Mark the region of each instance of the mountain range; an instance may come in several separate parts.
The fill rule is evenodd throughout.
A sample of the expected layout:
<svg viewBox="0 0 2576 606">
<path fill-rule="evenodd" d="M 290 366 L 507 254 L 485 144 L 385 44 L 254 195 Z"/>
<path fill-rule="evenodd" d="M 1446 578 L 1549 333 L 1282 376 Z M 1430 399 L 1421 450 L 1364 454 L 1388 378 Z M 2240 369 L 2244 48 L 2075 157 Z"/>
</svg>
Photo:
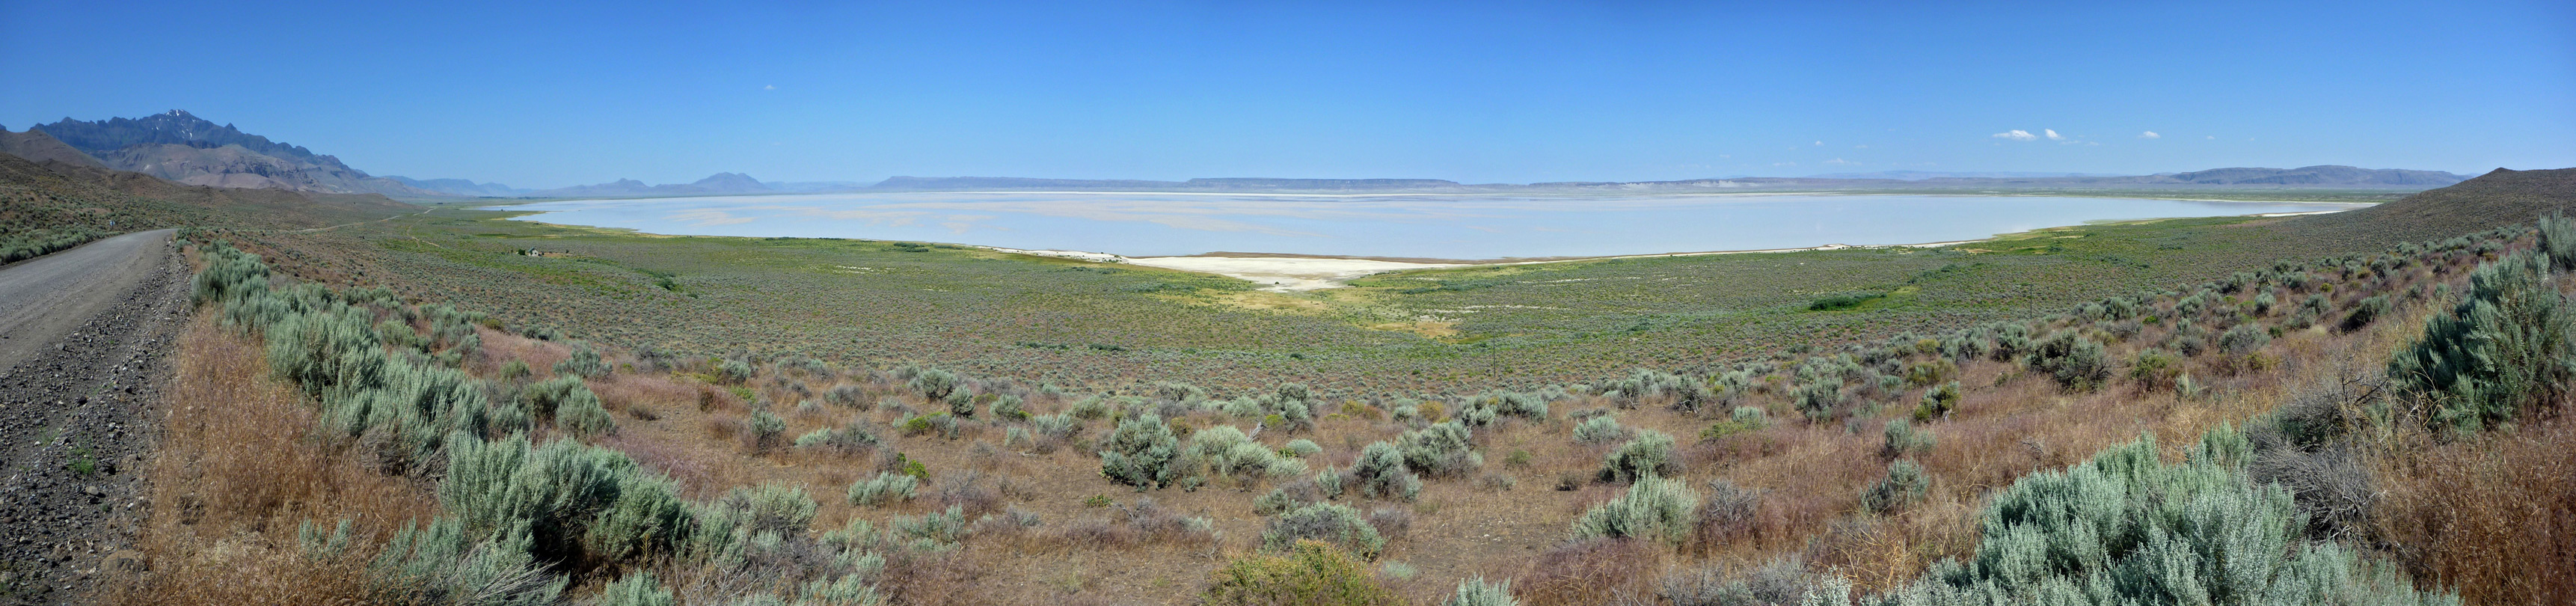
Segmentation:
<svg viewBox="0 0 2576 606">
<path fill-rule="evenodd" d="M 408 196 L 435 196 L 441 194 L 351 168 L 335 157 L 243 132 L 229 124 L 220 125 L 178 109 L 141 118 L 114 118 L 98 121 L 63 120 L 30 128 L 30 133 L 39 133 L 86 154 L 111 169 L 143 173 L 186 184 L 236 188 L 279 189 L 319 193 L 374 193 Z"/>
</svg>

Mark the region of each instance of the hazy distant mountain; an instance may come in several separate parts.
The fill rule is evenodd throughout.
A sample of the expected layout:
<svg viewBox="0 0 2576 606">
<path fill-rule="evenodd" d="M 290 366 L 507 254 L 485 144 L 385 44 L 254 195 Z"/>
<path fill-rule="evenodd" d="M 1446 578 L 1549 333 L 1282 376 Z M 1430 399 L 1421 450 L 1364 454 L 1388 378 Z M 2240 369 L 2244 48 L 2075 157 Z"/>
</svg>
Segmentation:
<svg viewBox="0 0 2576 606">
<path fill-rule="evenodd" d="M 66 118 L 55 123 L 32 127 L 114 169 L 139 172 L 187 184 L 242 188 L 267 188 L 326 193 L 375 193 L 410 196 L 436 196 L 441 194 L 355 170 L 334 157 L 243 132 L 230 125 L 218 125 L 179 109 L 138 119 L 116 118 L 99 121 L 82 121 Z"/>
<path fill-rule="evenodd" d="M 866 182 L 848 181 L 825 181 L 823 182 L 769 182 L 764 184 L 773 190 L 782 193 L 818 193 L 854 191 L 868 189 L 872 184 Z"/>
<path fill-rule="evenodd" d="M 2016 172 L 2010 171 L 1954 172 L 1893 170 L 1861 173 L 1834 173 L 1811 175 L 1806 178 L 1827 179 L 1890 179 L 1910 181 L 1944 177 L 1965 178 L 2028 178 L 2120 176 L 2111 174 L 2060 172 Z"/>
<path fill-rule="evenodd" d="M 97 159 L 52 137 L 41 131 L 10 132 L 4 127 L 0 127 L 0 151 L 34 162 L 56 161 L 76 165 L 105 168 L 105 164 Z"/>
<path fill-rule="evenodd" d="M 616 197 L 749 194 L 780 193 L 777 189 L 746 174 L 736 173 L 718 173 L 693 183 L 651 185 L 630 178 L 604 184 L 576 186 L 537 191 L 525 194 L 529 197 Z"/>
<path fill-rule="evenodd" d="M 419 189 L 459 196 L 474 197 L 509 197 L 525 195 L 533 190 L 512 187 L 498 183 L 479 183 L 464 179 L 413 179 L 406 177 L 389 175 L 384 177 Z"/>
</svg>

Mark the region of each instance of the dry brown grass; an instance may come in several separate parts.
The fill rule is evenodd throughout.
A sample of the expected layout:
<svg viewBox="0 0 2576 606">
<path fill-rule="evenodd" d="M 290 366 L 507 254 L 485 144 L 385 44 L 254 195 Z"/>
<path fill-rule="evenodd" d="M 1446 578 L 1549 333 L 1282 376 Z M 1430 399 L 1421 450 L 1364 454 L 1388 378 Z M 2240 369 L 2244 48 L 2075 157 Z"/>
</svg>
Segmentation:
<svg viewBox="0 0 2576 606">
<path fill-rule="evenodd" d="M 159 450 L 149 467 L 150 512 L 140 545 L 151 570 L 110 594 L 113 604 L 220 605 L 353 603 L 364 598 L 364 573 L 355 558 L 327 562 L 302 556 L 296 537 L 297 525 L 308 520 L 323 524 L 353 519 L 361 537 L 383 537 L 397 527 L 435 515 L 435 499 L 423 484 L 384 475 L 341 450 L 304 437 L 314 415 L 294 388 L 270 379 L 258 345 L 201 315 L 181 340 L 175 379 L 165 404 Z"/>
<path fill-rule="evenodd" d="M 2552 604 L 2576 597 L 2576 422 L 2562 418 L 2530 426 L 2441 444 L 2422 434 L 2405 436 L 2381 456 L 2376 478 L 2382 493 L 2373 513 L 2376 531 L 2417 579 L 2457 589 L 2470 604 Z"/>
</svg>

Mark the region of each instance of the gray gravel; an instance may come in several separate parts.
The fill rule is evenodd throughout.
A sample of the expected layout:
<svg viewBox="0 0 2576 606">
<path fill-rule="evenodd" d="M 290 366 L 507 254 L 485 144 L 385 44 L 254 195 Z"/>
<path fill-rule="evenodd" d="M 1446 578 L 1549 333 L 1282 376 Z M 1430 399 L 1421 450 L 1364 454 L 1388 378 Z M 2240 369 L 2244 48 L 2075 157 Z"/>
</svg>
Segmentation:
<svg viewBox="0 0 2576 606">
<path fill-rule="evenodd" d="M 144 412 L 155 407 L 171 373 L 175 339 L 186 323 L 188 278 L 166 230 L 124 235 L 0 270 L 0 604 L 83 604 L 97 601 L 97 589 L 118 575 L 129 575 L 146 565 L 132 547 L 145 514 L 142 470 L 155 433 Z"/>
</svg>

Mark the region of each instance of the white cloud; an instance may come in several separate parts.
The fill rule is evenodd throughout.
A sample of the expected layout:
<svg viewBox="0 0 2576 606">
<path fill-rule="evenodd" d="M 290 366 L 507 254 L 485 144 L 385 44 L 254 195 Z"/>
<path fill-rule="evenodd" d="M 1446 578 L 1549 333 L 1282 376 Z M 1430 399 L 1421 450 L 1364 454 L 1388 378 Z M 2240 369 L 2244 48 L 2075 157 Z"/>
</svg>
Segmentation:
<svg viewBox="0 0 2576 606">
<path fill-rule="evenodd" d="M 2157 139 L 2161 138 L 2161 135 L 2153 131 L 2144 131 L 2137 137 L 2143 139 Z"/>
<path fill-rule="evenodd" d="M 1732 155 L 1728 154 L 1721 154 L 1718 156 L 1722 159 L 1730 159 Z"/>
<path fill-rule="evenodd" d="M 766 85 L 763 90 L 774 90 L 777 88 L 773 85 Z"/>
<path fill-rule="evenodd" d="M 2039 138 L 2024 130 L 2014 129 L 2008 131 L 1991 135 L 1995 138 L 2019 141 L 2030 141 Z"/>
<path fill-rule="evenodd" d="M 2065 140 L 2066 138 L 2055 131 L 2051 129 L 2043 129 L 2044 136 L 2051 140 Z"/>
<path fill-rule="evenodd" d="M 1795 166 L 1798 164 L 1793 161 L 1791 162 L 1781 162 L 1773 163 L 1772 166 Z"/>
<path fill-rule="evenodd" d="M 1861 163 L 1848 161 L 1841 158 L 1834 158 L 1834 159 L 1823 162 L 1823 164 L 1836 165 L 1857 165 Z"/>
<path fill-rule="evenodd" d="M 1819 141 L 1815 141 L 1812 145 L 1819 146 L 1823 146 L 1825 142 Z"/>
<path fill-rule="evenodd" d="M 2211 136 L 2206 136 L 2205 138 L 2210 140 L 2214 140 L 2215 136 L 2213 135 Z"/>
</svg>

